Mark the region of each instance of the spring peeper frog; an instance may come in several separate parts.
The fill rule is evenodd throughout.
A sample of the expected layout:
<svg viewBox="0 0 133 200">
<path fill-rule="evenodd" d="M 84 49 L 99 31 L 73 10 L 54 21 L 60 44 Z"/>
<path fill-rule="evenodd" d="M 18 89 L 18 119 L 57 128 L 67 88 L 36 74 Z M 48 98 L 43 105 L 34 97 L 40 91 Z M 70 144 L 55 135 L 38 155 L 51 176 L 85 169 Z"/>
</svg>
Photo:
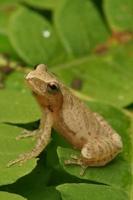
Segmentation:
<svg viewBox="0 0 133 200">
<path fill-rule="evenodd" d="M 37 141 L 35 146 L 32 151 L 21 155 L 15 160 L 10 162 L 8 166 L 18 163 L 21 164 L 28 160 L 38 156 L 45 148 L 49 142 L 51 137 L 51 129 L 53 128 L 59 133 L 67 140 L 76 148 L 81 150 L 81 157 L 72 156 L 69 160 L 65 160 L 65 164 L 76 164 L 82 166 L 83 170 L 89 166 L 104 166 L 114 158 L 115 158 L 118 153 L 122 151 L 123 144 L 121 138 L 116 131 L 112 129 L 110 125 L 103 119 L 103 117 L 96 113 L 91 111 L 80 99 L 73 95 L 69 89 L 63 84 L 51 73 L 47 71 L 47 67 L 43 64 L 39 64 L 34 71 L 32 71 L 26 76 L 26 80 L 29 86 L 33 92 L 37 101 L 40 106 L 42 113 L 41 121 L 40 122 L 40 126 L 38 130 L 20 136 L 20 138 L 23 138 L 31 136 L 36 136 Z"/>
</svg>

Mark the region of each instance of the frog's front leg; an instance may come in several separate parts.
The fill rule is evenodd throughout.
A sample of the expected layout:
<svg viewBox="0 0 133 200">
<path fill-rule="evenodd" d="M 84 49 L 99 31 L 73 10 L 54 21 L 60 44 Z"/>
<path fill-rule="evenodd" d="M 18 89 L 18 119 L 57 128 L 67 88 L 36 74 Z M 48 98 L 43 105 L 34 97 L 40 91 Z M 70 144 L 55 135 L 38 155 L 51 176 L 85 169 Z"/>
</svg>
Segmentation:
<svg viewBox="0 0 133 200">
<path fill-rule="evenodd" d="M 34 130 L 33 131 L 24 129 L 22 132 L 22 134 L 16 137 L 16 140 L 24 139 L 30 137 L 37 138 L 38 136 L 38 134 L 39 136 L 44 128 L 44 124 L 46 123 L 45 120 L 46 115 L 44 112 L 42 115 L 42 119 L 41 117 L 39 128 Z"/>
<path fill-rule="evenodd" d="M 17 163 L 20 165 L 21 165 L 28 160 L 29 160 L 38 156 L 45 148 L 49 142 L 50 141 L 52 125 L 53 125 L 53 119 L 51 114 L 50 111 L 47 111 L 47 113 L 45 113 L 45 117 L 43 114 L 43 117 L 41 121 L 39 130 L 37 140 L 35 147 L 30 151 L 32 152 L 28 152 L 21 155 L 15 160 L 9 162 L 7 166 L 8 166 L 8 167 Z"/>
</svg>

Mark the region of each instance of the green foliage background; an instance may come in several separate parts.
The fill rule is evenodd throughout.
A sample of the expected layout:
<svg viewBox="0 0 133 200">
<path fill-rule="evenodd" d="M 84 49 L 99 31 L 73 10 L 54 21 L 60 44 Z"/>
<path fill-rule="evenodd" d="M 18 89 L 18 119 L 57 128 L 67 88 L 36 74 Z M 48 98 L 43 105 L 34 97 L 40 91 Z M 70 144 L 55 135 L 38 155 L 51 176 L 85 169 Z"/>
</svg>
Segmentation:
<svg viewBox="0 0 133 200">
<path fill-rule="evenodd" d="M 133 197 L 133 183 L 132 179 L 133 159 L 132 157 L 133 135 L 132 121 L 133 117 L 133 41 L 133 2 L 129 0 L 57 0 L 0 0 L 0 108 L 0 199 L 3 200 L 11 199 L 16 200 L 22 199 L 33 200 L 79 200 L 87 200 L 93 198 L 93 200 L 131 200 Z M 51 71 L 55 73 L 65 84 L 76 90 L 75 94 L 85 101 L 85 102 L 92 110 L 101 114 L 122 137 L 124 145 L 124 150 L 118 157 L 105 167 L 97 168 L 88 168 L 84 176 L 80 177 L 80 167 L 76 166 L 64 166 L 64 160 L 69 158 L 70 154 L 79 154 L 63 138 L 53 131 L 51 142 L 38 158 L 29 161 L 21 167 L 15 166 L 8 168 L 6 166 L 9 161 L 16 158 L 20 153 L 28 151 L 33 148 L 35 142 L 31 139 L 16 141 L 15 137 L 19 135 L 24 128 L 31 130 L 38 127 L 38 121 L 40 117 L 40 111 L 29 89 L 25 86 L 24 79 L 25 74 L 31 70 L 37 63 L 46 63 Z"/>
</svg>

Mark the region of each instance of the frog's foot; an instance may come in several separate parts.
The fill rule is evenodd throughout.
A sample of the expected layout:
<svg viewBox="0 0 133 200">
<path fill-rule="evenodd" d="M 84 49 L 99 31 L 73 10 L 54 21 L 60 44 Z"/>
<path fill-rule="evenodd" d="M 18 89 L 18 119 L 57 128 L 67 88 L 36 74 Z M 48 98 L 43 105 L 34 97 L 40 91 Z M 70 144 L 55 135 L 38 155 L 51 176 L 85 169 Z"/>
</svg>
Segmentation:
<svg viewBox="0 0 133 200">
<path fill-rule="evenodd" d="M 33 154 L 35 153 L 33 152 L 29 152 L 24 154 L 19 155 L 17 159 L 9 161 L 9 164 L 8 162 L 7 167 L 9 167 L 13 165 L 18 164 L 20 166 L 26 162 L 27 161 L 37 156 Z"/>
<path fill-rule="evenodd" d="M 17 140 L 18 140 L 30 137 L 36 138 L 38 135 L 40 131 L 37 129 L 33 131 L 23 130 L 21 135 L 17 136 L 16 139 Z"/>
<path fill-rule="evenodd" d="M 88 165 L 85 165 L 81 157 L 79 157 L 75 155 L 71 155 L 71 157 L 70 155 L 71 159 L 65 160 L 64 163 L 66 165 L 77 165 L 81 166 L 80 176 L 83 176 L 85 172 L 86 168 L 87 170 Z"/>
</svg>

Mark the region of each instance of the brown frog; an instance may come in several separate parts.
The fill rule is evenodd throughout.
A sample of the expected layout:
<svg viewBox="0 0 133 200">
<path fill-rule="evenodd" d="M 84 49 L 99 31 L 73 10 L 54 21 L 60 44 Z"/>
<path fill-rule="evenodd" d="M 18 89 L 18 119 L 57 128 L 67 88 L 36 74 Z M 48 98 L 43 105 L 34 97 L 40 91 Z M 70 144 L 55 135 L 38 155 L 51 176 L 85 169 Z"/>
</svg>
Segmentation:
<svg viewBox="0 0 133 200">
<path fill-rule="evenodd" d="M 63 84 L 51 73 L 47 71 L 47 67 L 43 64 L 39 64 L 36 69 L 32 71 L 26 76 L 26 80 L 29 86 L 33 92 L 37 101 L 40 106 L 42 113 L 39 129 L 22 135 L 18 138 L 23 138 L 31 136 L 35 136 L 37 140 L 35 146 L 30 153 L 28 152 L 19 156 L 18 159 L 9 162 L 8 166 L 18 163 L 21 164 L 25 162 L 30 159 L 37 157 L 45 148 L 48 144 L 50 140 L 51 136 L 51 129 L 53 128 L 59 133 L 67 140 L 76 148 L 81 150 L 81 157 L 71 156 L 70 160 L 66 160 L 64 164 L 76 164 L 82 166 L 83 170 L 81 174 L 83 174 L 83 171 L 89 166 L 104 166 L 114 158 L 115 158 L 118 153 L 122 151 L 123 146 L 121 138 L 118 134 L 103 118 L 103 117 L 96 113 L 91 111 L 80 99 L 73 95 L 71 91 Z"/>
</svg>

